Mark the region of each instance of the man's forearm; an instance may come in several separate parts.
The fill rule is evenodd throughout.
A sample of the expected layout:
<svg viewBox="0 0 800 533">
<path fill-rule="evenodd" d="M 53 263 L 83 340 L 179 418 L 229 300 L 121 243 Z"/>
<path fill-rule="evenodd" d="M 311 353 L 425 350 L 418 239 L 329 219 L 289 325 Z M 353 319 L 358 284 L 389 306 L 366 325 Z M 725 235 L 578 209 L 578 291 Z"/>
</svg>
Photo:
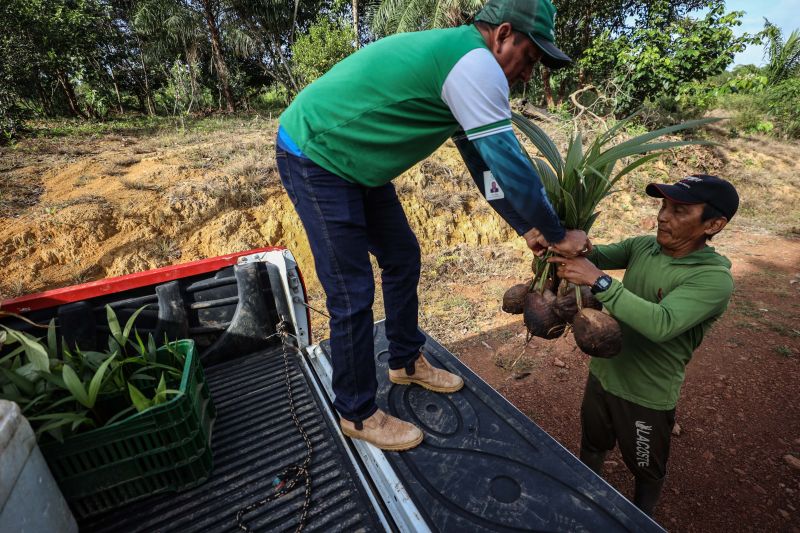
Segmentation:
<svg viewBox="0 0 800 533">
<path fill-rule="evenodd" d="M 491 206 L 519 235 L 523 235 L 532 229 L 532 225 L 516 211 L 507 198 L 492 198 L 491 193 L 487 198 L 485 173 L 490 171 L 488 167 L 481 157 L 474 145 L 462 134 L 452 137 L 475 184 Z"/>
<path fill-rule="evenodd" d="M 654 342 L 664 342 L 677 336 L 698 324 L 723 312 L 729 299 L 729 290 L 725 284 L 705 284 L 698 280 L 675 289 L 660 302 L 652 302 L 638 296 L 629 290 L 618 280 L 614 280 L 609 289 L 596 295 L 597 299 L 606 307 L 611 315 Z"/>
<path fill-rule="evenodd" d="M 497 184 L 503 197 L 509 201 L 514 210 L 533 227 L 539 230 L 551 244 L 560 242 L 565 238 L 566 232 L 546 194 L 541 179 L 523 152 L 513 132 L 509 130 L 481 137 L 471 140 L 480 156 L 490 170 L 492 178 Z"/>
</svg>

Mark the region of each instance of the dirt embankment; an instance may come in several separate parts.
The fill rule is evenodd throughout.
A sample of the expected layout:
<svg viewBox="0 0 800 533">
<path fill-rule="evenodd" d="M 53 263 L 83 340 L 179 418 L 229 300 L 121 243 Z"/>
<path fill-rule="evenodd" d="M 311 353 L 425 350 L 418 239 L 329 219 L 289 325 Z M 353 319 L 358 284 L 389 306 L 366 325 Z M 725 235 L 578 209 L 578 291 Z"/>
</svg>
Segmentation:
<svg viewBox="0 0 800 533">
<path fill-rule="evenodd" d="M 110 136 L 104 138 L 63 141 L 29 141 L 6 154 L 8 164 L 0 167 L 0 217 L 0 267 L 3 271 L 0 294 L 7 297 L 273 244 L 288 246 L 310 273 L 310 254 L 303 229 L 280 184 L 274 165 L 274 122 L 263 128 L 228 131 L 221 135 L 158 136 L 154 138 Z M 396 184 L 410 220 L 426 252 L 458 243 L 474 244 L 506 241 L 514 235 L 480 198 L 463 168 L 453 168 L 436 157 L 417 166 Z M 455 147 L 444 148 L 441 157 L 451 162 L 457 156 Z"/>
<path fill-rule="evenodd" d="M 275 120 L 254 119 L 250 121 L 231 120 L 209 130 L 190 133 L 132 131 L 122 135 L 57 137 L 25 140 L 15 147 L 0 149 L 0 269 L 0 296 L 7 297 L 272 244 L 285 245 L 294 251 L 310 278 L 313 291 L 318 291 L 305 234 L 280 184 L 274 165 Z M 800 232 L 800 176 L 793 170 L 797 146 L 760 139 L 723 139 L 720 147 L 694 147 L 674 152 L 634 173 L 604 205 L 593 233 L 596 238 L 614 239 L 653 229 L 653 202 L 642 197 L 643 186 L 650 181 L 668 181 L 690 172 L 719 172 L 733 180 L 742 193 L 743 201 L 736 227 L 759 227 Z M 513 249 L 522 250 L 513 233 L 478 194 L 452 143 L 446 143 L 439 151 L 394 182 L 424 254 L 441 255 L 442 250 L 458 245 L 501 245 L 511 240 Z M 551 129 L 555 139 L 563 144 L 567 138 L 565 127 Z M 706 135 L 721 136 L 722 131 L 709 130 Z"/>
</svg>

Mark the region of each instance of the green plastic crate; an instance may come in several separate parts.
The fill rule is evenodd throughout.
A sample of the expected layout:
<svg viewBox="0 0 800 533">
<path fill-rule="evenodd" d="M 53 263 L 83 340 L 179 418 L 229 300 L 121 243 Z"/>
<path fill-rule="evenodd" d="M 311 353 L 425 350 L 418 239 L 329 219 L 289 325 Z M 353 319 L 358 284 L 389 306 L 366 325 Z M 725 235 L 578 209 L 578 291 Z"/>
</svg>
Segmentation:
<svg viewBox="0 0 800 533">
<path fill-rule="evenodd" d="M 193 341 L 181 340 L 172 344 L 186 357 L 179 390 L 183 393 L 166 402 L 109 425 L 67 438 L 63 443 L 50 442 L 39 446 L 63 494 L 79 518 L 85 518 L 153 494 L 186 489 L 200 484 L 209 477 L 212 469 L 211 433 L 216 414 Z"/>
</svg>

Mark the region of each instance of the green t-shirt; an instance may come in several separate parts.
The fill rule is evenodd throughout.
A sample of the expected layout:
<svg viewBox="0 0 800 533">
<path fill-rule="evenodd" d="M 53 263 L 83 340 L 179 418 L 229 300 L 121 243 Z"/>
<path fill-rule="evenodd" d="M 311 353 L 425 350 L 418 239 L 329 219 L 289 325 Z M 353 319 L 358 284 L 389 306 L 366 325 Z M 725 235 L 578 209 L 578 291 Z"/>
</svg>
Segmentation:
<svg viewBox="0 0 800 533">
<path fill-rule="evenodd" d="M 281 125 L 303 154 L 323 168 L 352 182 L 370 186 L 383 185 L 432 153 L 461 127 L 471 140 L 502 131 L 511 131 L 508 82 L 477 28 L 468 25 L 454 28 L 398 34 L 374 42 L 341 61 L 323 76 L 304 89 L 280 117 Z"/>
<path fill-rule="evenodd" d="M 623 336 L 622 352 L 611 359 L 592 358 L 589 371 L 598 378 L 606 391 L 637 404 L 657 410 L 669 410 L 676 406 L 684 378 L 685 366 L 713 323 L 725 310 L 733 290 L 733 280 L 728 259 L 707 247 L 677 259 L 664 254 L 653 236 L 632 238 L 612 245 L 598 245 L 588 257 L 601 269 L 626 269 L 622 283 L 614 279 L 610 288 L 596 296 L 620 323 Z"/>
</svg>

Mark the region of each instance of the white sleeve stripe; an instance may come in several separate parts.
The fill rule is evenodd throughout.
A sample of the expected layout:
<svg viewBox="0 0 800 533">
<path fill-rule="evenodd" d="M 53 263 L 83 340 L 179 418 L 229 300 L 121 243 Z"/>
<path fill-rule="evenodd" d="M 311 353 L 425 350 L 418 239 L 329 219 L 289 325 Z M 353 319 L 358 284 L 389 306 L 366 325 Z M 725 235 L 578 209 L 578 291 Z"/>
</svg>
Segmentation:
<svg viewBox="0 0 800 533">
<path fill-rule="evenodd" d="M 467 137 L 470 141 L 506 131 L 512 131 L 512 127 L 509 125 L 505 125 L 503 126 L 483 131 L 473 134 L 468 134 Z"/>
<path fill-rule="evenodd" d="M 490 51 L 485 48 L 477 48 L 462 56 L 448 74 L 442 86 L 441 96 L 465 132 L 512 118 L 508 97 L 509 93 L 508 83 L 500 66 Z"/>
</svg>

